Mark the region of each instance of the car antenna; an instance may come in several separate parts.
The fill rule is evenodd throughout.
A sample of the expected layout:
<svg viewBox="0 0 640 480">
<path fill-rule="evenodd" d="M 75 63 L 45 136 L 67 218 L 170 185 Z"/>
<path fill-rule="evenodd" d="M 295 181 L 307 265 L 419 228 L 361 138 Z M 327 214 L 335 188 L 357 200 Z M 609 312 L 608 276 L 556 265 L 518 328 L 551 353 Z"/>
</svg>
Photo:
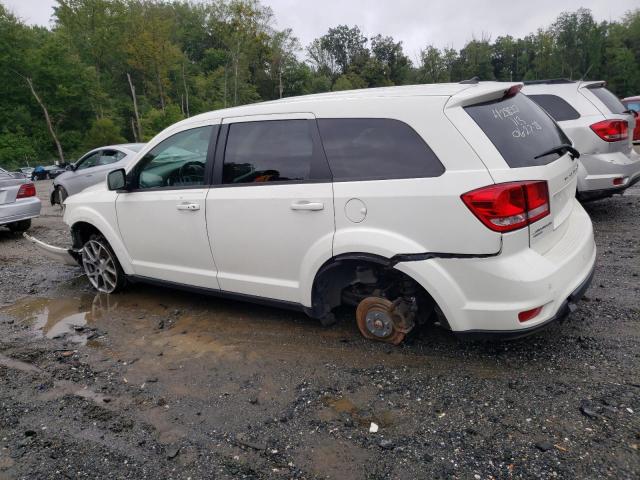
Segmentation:
<svg viewBox="0 0 640 480">
<path fill-rule="evenodd" d="M 592 68 L 593 66 L 593 64 L 591 64 L 581 77 L 579 80 L 580 82 L 584 81 L 585 78 Z"/>
<path fill-rule="evenodd" d="M 472 78 L 460 81 L 459 84 L 475 84 L 479 83 L 480 79 L 478 76 L 477 76 L 472 77 Z"/>
</svg>

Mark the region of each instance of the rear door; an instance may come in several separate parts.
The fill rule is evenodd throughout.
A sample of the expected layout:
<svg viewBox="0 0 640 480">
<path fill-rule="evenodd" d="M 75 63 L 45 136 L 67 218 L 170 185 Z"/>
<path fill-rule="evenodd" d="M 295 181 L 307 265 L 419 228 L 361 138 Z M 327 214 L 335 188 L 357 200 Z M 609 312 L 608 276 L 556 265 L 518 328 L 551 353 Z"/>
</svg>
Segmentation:
<svg viewBox="0 0 640 480">
<path fill-rule="evenodd" d="M 218 269 L 220 288 L 225 291 L 298 303 L 302 303 L 301 282 L 309 279 L 309 273 L 320 267 L 314 264 L 322 254 L 327 260 L 331 256 L 334 231 L 334 213 L 332 184 L 317 132 L 315 118 L 312 114 L 298 113 L 227 118 L 223 120 L 214 168 L 214 185 L 209 191 L 206 202 L 207 227 L 212 248 Z M 305 291 L 311 287 L 304 285 Z"/>
<path fill-rule="evenodd" d="M 529 226 L 528 245 L 543 253 L 550 249 L 563 234 L 567 227 L 566 221 L 573 210 L 577 179 L 578 162 L 568 153 L 544 153 L 557 146 L 571 143 L 555 122 L 541 107 L 521 93 L 508 94 L 504 91 L 497 91 L 495 99 L 476 103 L 470 102 L 463 106 L 464 114 L 450 115 L 461 131 L 468 131 L 467 136 L 487 167 L 495 183 L 530 180 L 545 180 L 548 186 L 550 201 L 550 214 Z"/>
</svg>

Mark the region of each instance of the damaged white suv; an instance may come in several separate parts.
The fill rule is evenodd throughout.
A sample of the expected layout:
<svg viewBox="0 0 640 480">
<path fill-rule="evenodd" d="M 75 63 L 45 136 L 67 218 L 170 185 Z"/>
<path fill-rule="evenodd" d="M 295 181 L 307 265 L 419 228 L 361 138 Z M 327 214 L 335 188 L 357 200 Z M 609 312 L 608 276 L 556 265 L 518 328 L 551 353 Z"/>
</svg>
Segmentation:
<svg viewBox="0 0 640 480">
<path fill-rule="evenodd" d="M 131 281 L 144 281 L 296 308 L 327 324 L 334 320 L 333 310 L 342 304 L 355 306 L 357 323 L 364 337 L 397 344 L 417 325 L 432 318 L 456 333 L 477 336 L 499 334 L 521 337 L 567 315 L 590 281 L 596 253 L 590 219 L 575 198 L 578 154 L 554 121 L 540 107 L 519 92 L 521 83 L 475 83 L 382 88 L 305 96 L 211 112 L 176 123 L 155 137 L 126 168 L 110 172 L 106 184 L 94 187 L 67 199 L 64 219 L 71 229 L 74 247 L 71 251 L 96 289 L 111 294 Z"/>
</svg>

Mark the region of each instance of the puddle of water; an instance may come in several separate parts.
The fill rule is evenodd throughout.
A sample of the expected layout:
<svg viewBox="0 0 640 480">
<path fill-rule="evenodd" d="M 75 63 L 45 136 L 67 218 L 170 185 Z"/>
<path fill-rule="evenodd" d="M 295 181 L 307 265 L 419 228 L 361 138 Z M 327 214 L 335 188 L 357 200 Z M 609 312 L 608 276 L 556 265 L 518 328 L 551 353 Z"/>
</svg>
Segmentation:
<svg viewBox="0 0 640 480">
<path fill-rule="evenodd" d="M 392 425 L 395 419 L 392 411 L 387 410 L 376 412 L 366 412 L 360 409 L 349 399 L 345 397 L 336 397 L 326 396 L 323 401 L 324 405 L 328 407 L 339 415 L 342 414 L 347 414 L 351 416 L 355 422 L 362 426 L 368 427 L 372 421 L 382 427 L 388 427 Z"/>
<path fill-rule="evenodd" d="M 10 315 L 15 318 L 21 323 L 30 324 L 36 334 L 52 338 L 57 338 L 65 336 L 74 343 L 86 344 L 90 333 L 83 332 L 85 328 L 108 313 L 114 306 L 109 296 L 100 294 L 95 296 L 89 295 L 78 297 L 72 297 L 52 299 L 44 298 L 33 298 L 27 297 L 20 300 L 11 306 L 1 309 L 0 312 Z"/>
</svg>

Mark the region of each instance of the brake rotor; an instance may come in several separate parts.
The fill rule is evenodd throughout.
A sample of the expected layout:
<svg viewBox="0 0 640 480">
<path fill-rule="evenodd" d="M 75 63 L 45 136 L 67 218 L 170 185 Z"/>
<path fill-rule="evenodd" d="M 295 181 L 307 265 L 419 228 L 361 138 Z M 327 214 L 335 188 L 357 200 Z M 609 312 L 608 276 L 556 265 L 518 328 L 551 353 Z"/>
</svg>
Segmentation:
<svg viewBox="0 0 640 480">
<path fill-rule="evenodd" d="M 398 314 L 396 304 L 385 298 L 372 296 L 364 299 L 359 303 L 356 312 L 356 318 L 359 330 L 365 338 L 392 344 L 397 345 L 403 341 L 407 332 L 400 330 L 399 326 L 405 324 L 404 319 L 398 318 Z"/>
</svg>

